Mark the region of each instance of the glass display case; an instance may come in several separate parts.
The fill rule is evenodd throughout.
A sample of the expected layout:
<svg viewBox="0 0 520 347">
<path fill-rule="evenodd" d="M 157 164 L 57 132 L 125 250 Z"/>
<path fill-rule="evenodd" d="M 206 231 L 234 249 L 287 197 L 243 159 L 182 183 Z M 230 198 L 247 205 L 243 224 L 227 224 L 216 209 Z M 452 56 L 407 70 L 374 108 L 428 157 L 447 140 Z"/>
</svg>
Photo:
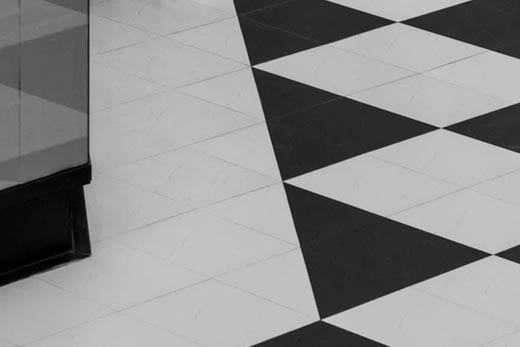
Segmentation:
<svg viewBox="0 0 520 347">
<path fill-rule="evenodd" d="M 89 183 L 91 177 L 88 148 L 88 75 L 89 71 L 88 32 L 89 0 L 0 0 L 0 282 L 5 282 L 62 262 L 90 255 L 87 223 L 82 185 Z"/>
</svg>

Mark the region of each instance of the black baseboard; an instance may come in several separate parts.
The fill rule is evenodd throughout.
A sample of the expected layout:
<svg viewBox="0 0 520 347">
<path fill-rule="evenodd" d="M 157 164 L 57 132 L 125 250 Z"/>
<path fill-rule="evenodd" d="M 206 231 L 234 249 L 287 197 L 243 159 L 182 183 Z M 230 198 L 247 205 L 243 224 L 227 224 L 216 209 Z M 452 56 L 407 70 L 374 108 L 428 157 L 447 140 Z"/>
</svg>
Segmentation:
<svg viewBox="0 0 520 347">
<path fill-rule="evenodd" d="M 87 257 L 91 253 L 83 185 L 88 184 L 91 178 L 91 169 L 89 164 L 69 170 L 18 186 L 10 188 L 0 192 L 0 285 L 8 283 L 66 262 Z"/>
</svg>

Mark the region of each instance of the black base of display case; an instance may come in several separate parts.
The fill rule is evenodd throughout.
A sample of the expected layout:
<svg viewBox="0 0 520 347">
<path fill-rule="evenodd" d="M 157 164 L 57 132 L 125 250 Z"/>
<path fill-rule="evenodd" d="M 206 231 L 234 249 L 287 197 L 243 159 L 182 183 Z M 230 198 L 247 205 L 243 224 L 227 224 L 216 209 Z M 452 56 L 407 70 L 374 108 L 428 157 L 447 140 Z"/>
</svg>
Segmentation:
<svg viewBox="0 0 520 347">
<path fill-rule="evenodd" d="M 68 170 L 24 184 L 10 188 L 0 192 L 0 285 L 8 283 L 72 260 L 88 257 L 91 253 L 83 186 L 91 181 L 91 168 L 88 164 L 83 166 Z"/>
</svg>

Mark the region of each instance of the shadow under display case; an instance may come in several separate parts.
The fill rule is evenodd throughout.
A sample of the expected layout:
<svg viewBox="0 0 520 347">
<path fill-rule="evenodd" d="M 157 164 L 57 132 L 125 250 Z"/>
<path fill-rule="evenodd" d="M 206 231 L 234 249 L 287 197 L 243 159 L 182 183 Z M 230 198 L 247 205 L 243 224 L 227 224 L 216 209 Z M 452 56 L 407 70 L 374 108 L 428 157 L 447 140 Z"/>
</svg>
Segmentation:
<svg viewBox="0 0 520 347">
<path fill-rule="evenodd" d="M 0 0 L 0 284 L 4 283 L 57 264 L 90 255 L 90 249 L 83 191 L 83 185 L 90 182 L 91 175 L 88 148 L 88 0 Z"/>
</svg>

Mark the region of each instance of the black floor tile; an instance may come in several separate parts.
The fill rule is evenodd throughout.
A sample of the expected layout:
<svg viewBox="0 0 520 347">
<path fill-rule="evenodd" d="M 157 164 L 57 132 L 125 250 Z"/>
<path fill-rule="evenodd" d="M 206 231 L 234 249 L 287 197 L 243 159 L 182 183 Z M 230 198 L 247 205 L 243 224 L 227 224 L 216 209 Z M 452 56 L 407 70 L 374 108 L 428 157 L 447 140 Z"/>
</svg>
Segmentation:
<svg viewBox="0 0 520 347">
<path fill-rule="evenodd" d="M 294 81 L 257 69 L 252 68 L 255 79 L 257 88 L 262 104 L 265 116 L 268 121 L 277 118 L 281 116 L 314 106 L 340 97 L 341 96 L 325 91 Z"/>
<path fill-rule="evenodd" d="M 385 345 L 375 342 L 345 330 L 320 321 L 290 332 L 254 346 L 257 347 L 386 347 Z"/>
<path fill-rule="evenodd" d="M 392 23 L 391 21 L 337 4 L 323 0 L 295 0 L 246 15 L 248 17 L 290 32 L 317 40 L 326 43 L 335 41 L 380 27 Z"/>
<path fill-rule="evenodd" d="M 282 178 L 286 180 L 327 166 L 339 162 L 348 158 L 346 151 L 338 147 L 326 143 L 317 139 L 309 137 L 293 131 L 275 126 L 268 123 L 268 127 L 272 144 Z"/>
<path fill-rule="evenodd" d="M 236 11 L 239 15 L 242 14 L 274 5 L 285 2 L 289 0 L 234 0 L 235 7 Z"/>
<path fill-rule="evenodd" d="M 520 264 L 520 246 L 517 246 L 502 252 L 496 255 L 503 258 L 517 263 Z"/>
<path fill-rule="evenodd" d="M 320 45 L 321 43 L 282 31 L 276 29 L 248 19 L 240 17 L 239 20 L 242 33 L 248 54 L 251 65 L 254 65 L 312 48 Z"/>
<path fill-rule="evenodd" d="M 290 185 L 285 183 L 285 188 L 320 315 L 324 318 L 367 302 L 414 284 L 486 257 L 486 253 L 365 211 Z"/>
<path fill-rule="evenodd" d="M 520 153 L 520 104 L 518 104 L 471 119 L 450 126 L 446 129 L 489 143 Z"/>
<path fill-rule="evenodd" d="M 404 23 L 482 47 L 518 57 L 520 57 L 520 1 L 514 0 L 473 0 L 464 3 L 406 21 Z"/>
<path fill-rule="evenodd" d="M 344 149 L 350 158 L 379 148 L 405 140 L 437 129 L 436 127 L 346 98 L 341 98 L 323 104 L 294 113 L 282 118 L 270 122 L 282 129 L 288 129 Z"/>
</svg>

